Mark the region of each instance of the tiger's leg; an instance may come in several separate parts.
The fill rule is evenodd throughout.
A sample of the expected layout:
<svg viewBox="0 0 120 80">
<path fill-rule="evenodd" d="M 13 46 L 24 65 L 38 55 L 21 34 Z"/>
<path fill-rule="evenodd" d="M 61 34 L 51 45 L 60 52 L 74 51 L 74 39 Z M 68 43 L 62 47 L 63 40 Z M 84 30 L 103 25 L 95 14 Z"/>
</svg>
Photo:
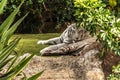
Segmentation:
<svg viewBox="0 0 120 80">
<path fill-rule="evenodd" d="M 45 48 L 40 51 L 40 54 L 44 56 L 51 55 L 59 55 L 64 53 L 65 54 L 63 50 L 59 50 L 60 48 L 65 46 L 69 44 L 62 43 L 61 44 L 53 45 L 49 46 Z M 57 52 L 56 53 L 56 51 L 57 51 Z M 62 52 L 61 53 L 61 51 L 62 51 Z"/>
<path fill-rule="evenodd" d="M 59 37 L 55 37 L 57 38 L 53 38 L 46 40 L 40 40 L 36 43 L 39 44 L 47 44 L 52 45 L 62 43 L 61 38 Z"/>
</svg>

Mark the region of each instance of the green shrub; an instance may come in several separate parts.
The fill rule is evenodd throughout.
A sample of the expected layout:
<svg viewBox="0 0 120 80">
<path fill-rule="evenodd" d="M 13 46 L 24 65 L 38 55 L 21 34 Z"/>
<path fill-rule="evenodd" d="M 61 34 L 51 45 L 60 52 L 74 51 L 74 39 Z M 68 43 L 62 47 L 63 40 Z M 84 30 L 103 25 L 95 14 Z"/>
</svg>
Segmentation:
<svg viewBox="0 0 120 80">
<path fill-rule="evenodd" d="M 116 65 L 118 66 L 113 66 L 112 72 L 113 73 L 109 75 L 108 78 L 110 80 L 119 80 L 120 78 L 120 64 Z"/>
<path fill-rule="evenodd" d="M 106 4 L 103 4 L 101 0 L 75 0 L 75 5 L 76 11 L 75 15 L 79 24 L 90 32 L 91 35 L 96 36 L 97 36 L 98 40 L 103 44 L 104 48 L 103 52 L 107 50 L 113 50 L 115 53 L 116 54 L 120 55 L 120 46 L 119 48 L 120 44 L 120 24 L 119 26 L 120 22 L 119 21 L 117 22 L 115 17 L 109 10 L 105 9 Z"/>
<path fill-rule="evenodd" d="M 80 26 L 83 27 L 89 31 L 91 35 L 96 36 L 97 36 L 97 41 L 98 39 L 100 43 L 103 44 L 104 47 L 101 55 L 102 57 L 103 55 L 106 51 L 110 51 L 110 50 L 114 51 L 114 53 L 120 56 L 120 20 L 115 17 L 114 14 L 107 9 L 105 9 L 106 5 L 101 2 L 103 1 L 99 0 L 75 0 L 75 5 L 76 11 L 75 15 Z M 119 65 L 115 67 L 114 65 L 113 70 L 113 72 L 109 77 L 108 79 L 111 80 L 119 80 L 120 78 L 120 65 Z"/>
</svg>

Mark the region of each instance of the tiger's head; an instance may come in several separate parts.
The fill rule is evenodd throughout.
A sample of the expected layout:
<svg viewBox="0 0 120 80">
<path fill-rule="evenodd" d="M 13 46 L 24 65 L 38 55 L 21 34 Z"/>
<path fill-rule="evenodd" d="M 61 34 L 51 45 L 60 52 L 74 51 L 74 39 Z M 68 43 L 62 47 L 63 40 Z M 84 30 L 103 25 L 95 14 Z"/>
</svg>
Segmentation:
<svg viewBox="0 0 120 80">
<path fill-rule="evenodd" d="M 63 32 L 61 36 L 62 36 L 64 44 L 65 43 L 72 43 L 77 41 L 78 39 L 79 34 L 78 36 L 78 30 L 76 24 L 77 23 L 72 23 L 74 24 L 69 25 L 65 31 Z"/>
</svg>

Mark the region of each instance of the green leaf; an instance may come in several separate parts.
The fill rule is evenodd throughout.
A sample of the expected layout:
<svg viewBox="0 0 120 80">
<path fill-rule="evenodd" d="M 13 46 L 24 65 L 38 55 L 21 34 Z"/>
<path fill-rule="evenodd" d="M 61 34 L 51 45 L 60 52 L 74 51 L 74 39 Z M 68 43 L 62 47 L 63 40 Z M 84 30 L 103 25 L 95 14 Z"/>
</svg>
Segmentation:
<svg viewBox="0 0 120 80">
<path fill-rule="evenodd" d="M 100 52 L 100 58 L 104 57 L 105 51 L 105 49 L 102 49 L 102 52 Z"/>
<path fill-rule="evenodd" d="M 13 24 L 11 28 L 7 31 L 5 31 L 7 32 L 3 34 L 1 39 L 2 39 L 4 44 L 7 44 L 8 42 L 8 41 L 15 31 L 20 23 L 21 23 L 28 14 L 28 12 L 24 17 L 20 19 L 15 23 Z"/>
<path fill-rule="evenodd" d="M 2 50 L 5 45 L 1 42 L 0 43 L 0 52 Z"/>
<path fill-rule="evenodd" d="M 2 0 L 0 3 L 0 14 L 4 13 L 3 12 L 3 8 L 6 6 L 7 0 Z"/>
<path fill-rule="evenodd" d="M 18 57 L 14 57 L 13 61 L 11 61 L 11 63 L 7 70 L 7 72 L 8 72 L 13 68 Z"/>
<path fill-rule="evenodd" d="M 14 78 L 17 74 L 18 76 L 18 72 L 19 74 L 28 63 L 32 58 L 34 55 L 33 53 L 32 55 L 27 58 L 25 58 L 18 63 L 18 65 L 17 65 L 7 73 L 1 77 L 0 76 L 0 80 L 5 80 Z"/>
<path fill-rule="evenodd" d="M 23 71 L 22 73 L 24 77 L 20 80 L 27 80 L 27 77 L 25 73 Z"/>
<path fill-rule="evenodd" d="M 27 79 L 28 80 L 37 80 L 37 78 L 38 78 L 43 74 L 44 70 L 40 72 Z"/>
<path fill-rule="evenodd" d="M 23 3 L 23 0 L 21 3 L 10 15 L 0 26 L 0 36 L 1 36 L 8 30 L 14 19 L 16 14 L 18 13 L 19 9 Z"/>
<path fill-rule="evenodd" d="M 1 69 L 9 62 L 14 58 L 12 57 L 6 60 L 0 64 L 0 69 Z"/>
<path fill-rule="evenodd" d="M 17 44 L 19 42 L 20 38 L 14 39 L 14 42 L 11 43 L 6 47 L 2 50 L 0 52 L 0 63 L 1 63 L 10 55 Z"/>
</svg>

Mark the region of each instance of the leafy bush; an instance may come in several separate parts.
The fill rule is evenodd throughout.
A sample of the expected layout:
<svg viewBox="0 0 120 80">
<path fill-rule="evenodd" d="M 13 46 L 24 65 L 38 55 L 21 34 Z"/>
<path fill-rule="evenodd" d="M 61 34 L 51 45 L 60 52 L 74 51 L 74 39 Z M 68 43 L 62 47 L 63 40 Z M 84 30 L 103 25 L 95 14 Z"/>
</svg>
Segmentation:
<svg viewBox="0 0 120 80">
<path fill-rule="evenodd" d="M 19 11 L 19 9 L 23 3 L 25 1 L 23 0 L 22 0 L 21 4 L 14 10 L 0 26 L 0 70 L 1 70 L 8 64 L 6 63 L 10 63 L 6 71 L 0 75 L 0 80 L 10 80 L 15 78 L 23 69 L 32 58 L 34 55 L 33 53 L 32 55 L 27 57 L 28 58 L 23 58 L 22 60 L 18 61 L 19 56 L 18 55 L 18 54 L 13 53 L 15 52 L 14 50 L 20 39 L 21 38 L 17 38 L 12 41 L 8 44 L 8 41 L 11 37 L 17 28 L 17 27 L 23 20 L 27 15 L 27 14 L 22 18 L 17 21 L 18 22 L 13 23 L 15 16 Z M 2 0 L 0 3 L 0 13 L 3 13 L 3 9 L 5 5 L 6 1 L 7 0 Z M 42 72 L 39 73 L 29 78 L 28 80 L 31 79 L 31 80 L 33 79 L 37 79 L 40 74 L 41 76 Z M 12 57 L 10 56 L 13 55 Z"/>
<path fill-rule="evenodd" d="M 108 79 L 111 80 L 119 80 L 120 78 L 120 64 L 116 66 L 113 66 L 112 72 L 113 73 L 109 75 Z"/>
<path fill-rule="evenodd" d="M 110 10 L 115 16 L 120 18 L 120 0 L 102 0 L 106 5 L 106 7 L 105 8 Z"/>
<path fill-rule="evenodd" d="M 75 0 L 75 3 L 76 11 L 75 15 L 80 26 L 83 27 L 88 30 L 91 34 L 91 35 L 96 36 L 97 36 L 98 39 L 104 47 L 102 53 L 101 57 L 102 56 L 104 55 L 102 54 L 109 50 L 113 50 L 115 54 L 120 55 L 120 20 L 115 17 L 108 9 L 105 9 L 106 5 L 101 2 L 103 1 L 99 0 Z M 120 78 L 120 65 L 119 65 L 115 67 L 114 65 L 113 70 L 113 74 L 110 75 L 108 79 L 111 80 L 119 80 Z"/>
<path fill-rule="evenodd" d="M 19 33 L 31 33 L 48 32 L 55 32 L 57 30 L 58 32 L 61 27 L 64 28 L 60 25 L 63 24 L 66 22 L 74 21 L 75 19 L 74 14 L 73 16 L 74 12 L 74 6 L 73 1 L 75 0 L 25 0 L 25 1 L 21 8 L 19 14 L 18 12 L 17 18 L 19 18 L 26 14 L 26 12 L 30 12 L 29 13 L 25 20 L 23 20 L 23 21 L 18 28 L 16 32 Z M 20 2 L 20 0 L 8 0 L 8 3 L 6 7 L 5 8 L 4 14 L 3 17 L 5 17 L 11 13 L 18 5 Z M 46 27 L 48 28 L 46 31 Z M 32 19 L 31 17 L 32 15 Z"/>
<path fill-rule="evenodd" d="M 103 52 L 107 50 L 113 50 L 115 53 L 116 54 L 120 55 L 120 46 L 119 48 L 120 44 L 120 24 L 119 26 L 120 22 L 119 21 L 117 22 L 115 17 L 109 10 L 105 9 L 105 4 L 103 4 L 101 0 L 75 0 L 75 4 L 74 2 L 76 8 L 76 12 L 75 15 L 79 24 L 86 29 L 92 34 L 90 35 L 97 36 L 98 40 L 103 44 L 104 48 Z"/>
</svg>

